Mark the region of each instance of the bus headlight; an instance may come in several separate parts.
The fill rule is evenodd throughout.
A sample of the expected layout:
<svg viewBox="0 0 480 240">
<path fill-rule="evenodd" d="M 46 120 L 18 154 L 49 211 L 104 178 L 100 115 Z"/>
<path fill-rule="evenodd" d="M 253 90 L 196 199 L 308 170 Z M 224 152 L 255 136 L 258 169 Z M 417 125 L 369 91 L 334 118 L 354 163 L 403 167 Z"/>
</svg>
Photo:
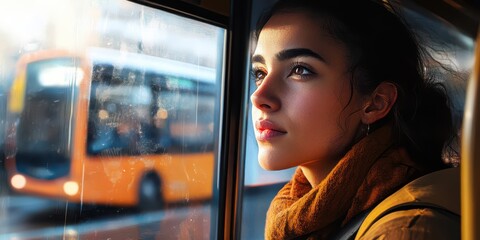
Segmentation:
<svg viewBox="0 0 480 240">
<path fill-rule="evenodd" d="M 11 178 L 11 183 L 12 187 L 13 187 L 17 189 L 21 189 L 25 187 L 26 183 L 26 179 L 23 175 L 17 174 Z"/>
<path fill-rule="evenodd" d="M 79 235 L 77 231 L 74 229 L 67 229 L 64 234 L 64 239 L 66 240 L 70 240 L 70 239 L 74 240 L 79 239 Z"/>
<path fill-rule="evenodd" d="M 69 181 L 64 183 L 63 188 L 64 191 L 67 195 L 72 196 L 76 195 L 78 193 L 79 187 L 78 183 L 77 183 L 73 181 Z"/>
</svg>

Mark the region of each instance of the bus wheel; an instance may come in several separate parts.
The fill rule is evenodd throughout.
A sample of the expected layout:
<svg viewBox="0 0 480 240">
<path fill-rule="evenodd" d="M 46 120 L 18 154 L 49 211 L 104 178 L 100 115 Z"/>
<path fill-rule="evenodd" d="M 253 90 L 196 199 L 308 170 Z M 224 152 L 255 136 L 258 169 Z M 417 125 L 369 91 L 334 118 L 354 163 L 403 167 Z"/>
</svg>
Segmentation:
<svg viewBox="0 0 480 240">
<path fill-rule="evenodd" d="M 161 192 L 161 182 L 158 176 L 154 174 L 147 174 L 142 180 L 140 184 L 139 193 L 139 197 L 138 208 L 143 211 L 156 210 L 162 208 L 164 203 Z"/>
</svg>

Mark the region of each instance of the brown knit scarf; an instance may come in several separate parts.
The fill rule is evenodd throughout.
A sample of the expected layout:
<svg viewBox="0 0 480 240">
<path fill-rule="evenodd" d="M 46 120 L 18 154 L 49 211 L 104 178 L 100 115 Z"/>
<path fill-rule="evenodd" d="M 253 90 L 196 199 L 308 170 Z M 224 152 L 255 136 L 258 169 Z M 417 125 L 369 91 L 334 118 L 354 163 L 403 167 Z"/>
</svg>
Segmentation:
<svg viewBox="0 0 480 240">
<path fill-rule="evenodd" d="M 392 148 L 392 140 L 391 125 L 387 124 L 364 138 L 356 144 L 352 148 L 337 164 L 325 179 L 313 189 L 299 167 L 290 182 L 285 185 L 273 199 L 267 213 L 265 239 L 326 239 L 356 215 L 372 207 L 410 181 L 422 174 L 403 148 Z"/>
</svg>

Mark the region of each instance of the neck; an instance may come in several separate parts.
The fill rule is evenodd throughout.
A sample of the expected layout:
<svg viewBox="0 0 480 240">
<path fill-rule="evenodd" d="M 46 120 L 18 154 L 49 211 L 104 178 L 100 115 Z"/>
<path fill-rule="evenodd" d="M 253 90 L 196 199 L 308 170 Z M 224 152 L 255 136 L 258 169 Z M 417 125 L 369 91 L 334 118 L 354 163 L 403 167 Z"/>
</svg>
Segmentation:
<svg viewBox="0 0 480 240">
<path fill-rule="evenodd" d="M 312 187 L 313 188 L 322 182 L 328 175 L 335 166 L 337 163 L 337 161 L 314 161 L 301 165 L 300 168 L 301 168 L 304 175 Z"/>
</svg>

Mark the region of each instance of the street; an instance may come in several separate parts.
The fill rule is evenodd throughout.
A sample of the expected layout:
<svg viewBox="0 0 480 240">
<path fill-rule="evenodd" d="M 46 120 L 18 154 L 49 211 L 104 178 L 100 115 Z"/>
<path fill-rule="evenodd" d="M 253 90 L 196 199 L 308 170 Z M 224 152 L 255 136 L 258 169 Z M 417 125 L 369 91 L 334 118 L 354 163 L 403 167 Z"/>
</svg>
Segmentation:
<svg viewBox="0 0 480 240">
<path fill-rule="evenodd" d="M 209 236 L 208 225 L 205 230 L 205 220 L 210 220 L 210 207 L 206 204 L 182 207 L 160 211 L 143 213 L 131 208 L 111 207 L 85 206 L 47 199 L 19 196 L 0 197 L 0 239 L 10 240 L 29 239 L 130 239 L 176 239 L 183 234 L 188 234 L 193 230 L 202 229 L 194 234 Z M 188 229 L 184 227 L 184 223 L 188 223 Z"/>
<path fill-rule="evenodd" d="M 75 204 L 62 201 L 10 194 L 12 195 L 0 197 L 0 240 L 75 239 L 107 239 L 111 240 L 140 239 L 193 239 L 210 239 L 212 209 L 209 202 L 193 203 L 186 206 L 172 206 L 162 210 L 151 212 L 141 212 L 133 208 L 97 206 L 84 204 Z M 271 199 L 281 186 L 280 184 L 266 186 L 245 188 L 244 194 L 241 236 L 242 239 L 263 239 L 263 231 L 265 214 Z"/>
</svg>

